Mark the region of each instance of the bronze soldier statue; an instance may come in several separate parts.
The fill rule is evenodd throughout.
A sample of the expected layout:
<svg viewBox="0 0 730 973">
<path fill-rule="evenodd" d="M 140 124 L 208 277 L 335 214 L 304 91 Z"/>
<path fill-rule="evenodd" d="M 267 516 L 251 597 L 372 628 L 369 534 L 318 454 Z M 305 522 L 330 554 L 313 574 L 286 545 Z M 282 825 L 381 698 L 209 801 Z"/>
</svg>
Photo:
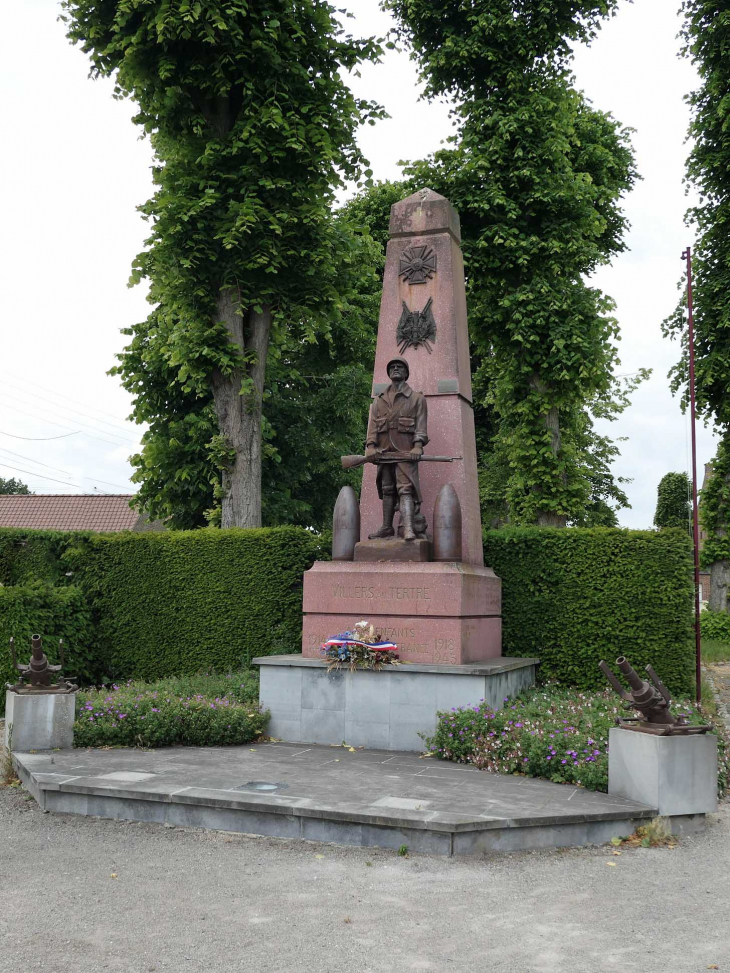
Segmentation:
<svg viewBox="0 0 730 973">
<path fill-rule="evenodd" d="M 427 426 L 427 405 L 424 393 L 413 391 L 407 383 L 410 368 L 404 358 L 396 357 L 388 362 L 386 370 L 391 383 L 385 391 L 376 396 L 370 408 L 365 455 L 368 461 L 385 452 L 408 453 L 411 461 L 377 463 L 377 492 L 383 503 L 383 523 L 379 530 L 369 535 L 370 539 L 394 537 L 393 522 L 395 511 L 399 508 L 405 541 L 425 534 L 426 524 L 420 513 L 422 498 L 419 480 L 418 462 L 428 441 Z"/>
</svg>

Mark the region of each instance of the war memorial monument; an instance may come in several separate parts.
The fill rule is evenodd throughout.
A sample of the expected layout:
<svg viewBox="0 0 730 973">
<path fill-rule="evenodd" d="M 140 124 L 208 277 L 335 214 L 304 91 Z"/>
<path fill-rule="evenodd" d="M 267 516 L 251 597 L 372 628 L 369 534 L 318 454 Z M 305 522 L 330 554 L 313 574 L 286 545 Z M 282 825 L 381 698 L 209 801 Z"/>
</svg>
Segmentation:
<svg viewBox="0 0 730 973">
<path fill-rule="evenodd" d="M 437 711 L 486 699 L 494 706 L 534 682 L 536 659 L 501 658 L 501 583 L 483 557 L 464 274 L 458 215 L 447 199 L 426 188 L 392 206 L 377 340 L 372 403 L 364 435 L 364 455 L 343 458 L 343 466 L 365 466 L 360 503 L 349 486 L 342 489 L 333 517 L 333 561 L 317 562 L 304 576 L 302 654 L 261 658 L 261 702 L 272 714 L 270 733 L 284 740 L 415 750 L 423 748 L 422 734 L 433 731 Z M 386 671 L 328 672 L 320 647 L 332 635 L 349 629 L 362 618 L 376 626 L 382 638 L 396 642 L 401 664 Z"/>
</svg>

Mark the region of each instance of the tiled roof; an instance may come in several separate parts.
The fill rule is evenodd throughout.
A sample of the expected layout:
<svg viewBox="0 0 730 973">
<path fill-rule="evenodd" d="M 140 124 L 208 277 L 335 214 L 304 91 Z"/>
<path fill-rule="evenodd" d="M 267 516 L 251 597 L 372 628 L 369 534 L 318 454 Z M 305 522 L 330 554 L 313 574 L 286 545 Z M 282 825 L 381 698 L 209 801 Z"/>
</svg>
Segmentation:
<svg viewBox="0 0 730 973">
<path fill-rule="evenodd" d="M 70 495 L 42 495 L 0 495 L 0 527 L 18 527 L 34 529 L 111 531 L 163 529 L 160 522 L 150 522 L 146 516 L 131 508 L 129 502 L 134 495 Z"/>
</svg>

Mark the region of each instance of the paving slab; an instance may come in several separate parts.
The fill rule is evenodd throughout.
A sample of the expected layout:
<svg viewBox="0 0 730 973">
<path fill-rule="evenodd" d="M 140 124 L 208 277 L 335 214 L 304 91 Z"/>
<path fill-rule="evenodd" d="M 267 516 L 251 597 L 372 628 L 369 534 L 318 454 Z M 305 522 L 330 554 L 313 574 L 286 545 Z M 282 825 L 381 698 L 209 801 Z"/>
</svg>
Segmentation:
<svg viewBox="0 0 730 973">
<path fill-rule="evenodd" d="M 44 810 L 116 818 L 192 825 L 209 829 L 288 837 L 299 837 L 355 845 L 408 848 L 439 854 L 478 854 L 491 849 L 522 849 L 602 843 L 617 834 L 629 833 L 641 820 L 656 816 L 656 809 L 624 799 L 525 777 L 486 773 L 469 766 L 448 763 L 410 753 L 273 743 L 247 747 L 81 750 L 14 754 L 19 775 Z"/>
</svg>

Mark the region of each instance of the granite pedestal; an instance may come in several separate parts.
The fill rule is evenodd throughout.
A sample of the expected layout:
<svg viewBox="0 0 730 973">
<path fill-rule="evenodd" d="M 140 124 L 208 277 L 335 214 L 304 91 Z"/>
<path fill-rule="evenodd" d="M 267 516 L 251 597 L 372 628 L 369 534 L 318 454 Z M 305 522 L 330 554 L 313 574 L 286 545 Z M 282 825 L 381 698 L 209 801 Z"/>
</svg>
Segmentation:
<svg viewBox="0 0 730 973">
<path fill-rule="evenodd" d="M 13 751 L 64 749 L 73 747 L 73 726 L 75 718 L 76 693 L 60 694 L 20 694 L 9 691 L 6 694 L 6 705 L 4 745 Z"/>
<path fill-rule="evenodd" d="M 401 661 L 437 665 L 472 664 L 498 658 L 501 654 L 501 582 L 490 568 L 462 563 L 406 563 L 384 561 L 379 563 L 317 562 L 304 575 L 302 652 L 305 657 L 321 659 L 321 645 L 329 637 L 351 628 L 357 620 L 366 619 L 374 623 L 382 638 L 396 642 Z"/>
<path fill-rule="evenodd" d="M 617 727 L 609 730 L 609 794 L 657 807 L 661 815 L 669 817 L 699 815 L 714 812 L 717 808 L 717 781 L 718 773 L 717 738 L 713 734 L 661 736 L 628 730 Z"/>
<path fill-rule="evenodd" d="M 450 710 L 455 707 L 476 705 L 483 699 L 494 709 L 502 708 L 505 700 L 534 684 L 537 659 L 502 658 L 486 663 L 456 666 L 416 664 L 386 667 L 378 671 L 327 670 L 326 662 L 295 655 L 254 658 L 253 663 L 260 666 L 260 702 L 272 714 L 268 732 L 274 737 L 291 743 L 300 742 L 336 745 L 346 742 L 351 745 L 403 751 L 423 751 L 426 745 L 422 736 L 432 735 L 436 727 L 438 711 Z"/>
</svg>

